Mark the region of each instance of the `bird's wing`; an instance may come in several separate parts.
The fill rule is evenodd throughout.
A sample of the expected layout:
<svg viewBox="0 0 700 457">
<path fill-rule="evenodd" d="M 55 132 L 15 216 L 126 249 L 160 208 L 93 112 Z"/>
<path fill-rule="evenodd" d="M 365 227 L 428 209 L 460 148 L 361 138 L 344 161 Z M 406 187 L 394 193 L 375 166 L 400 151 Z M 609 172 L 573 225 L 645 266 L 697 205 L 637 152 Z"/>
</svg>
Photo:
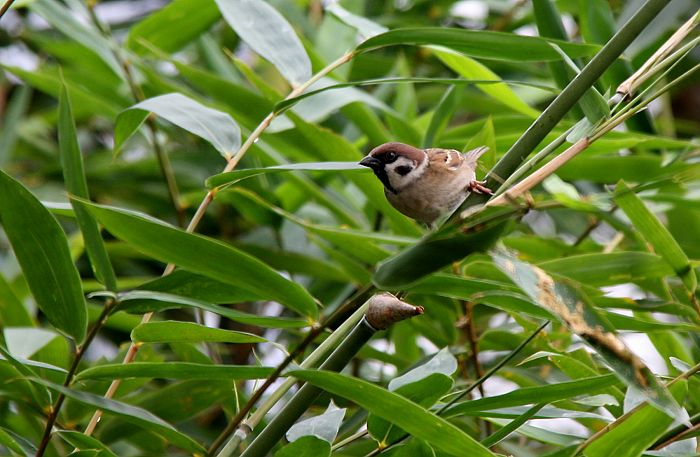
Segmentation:
<svg viewBox="0 0 700 457">
<path fill-rule="evenodd" d="M 465 159 L 465 158 L 459 151 L 452 149 L 443 149 L 436 148 L 428 150 L 430 163 L 433 164 L 444 167 L 451 171 L 456 171 L 461 167 Z"/>
</svg>

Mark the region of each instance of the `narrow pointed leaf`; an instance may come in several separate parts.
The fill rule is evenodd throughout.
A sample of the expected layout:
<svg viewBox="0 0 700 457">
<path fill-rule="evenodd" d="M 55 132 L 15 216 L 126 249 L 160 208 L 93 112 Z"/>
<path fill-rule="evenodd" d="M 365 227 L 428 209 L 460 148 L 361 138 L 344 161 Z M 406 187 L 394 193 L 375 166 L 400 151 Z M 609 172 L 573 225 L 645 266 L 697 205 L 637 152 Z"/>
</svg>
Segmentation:
<svg viewBox="0 0 700 457">
<path fill-rule="evenodd" d="M 492 453 L 463 431 L 452 424 L 414 403 L 396 394 L 365 381 L 355 378 L 350 378 L 336 373 L 307 370 L 289 372 L 294 376 L 310 383 L 330 393 L 351 400 L 370 412 L 402 428 L 415 437 L 420 438 L 430 443 L 437 448 L 454 455 L 462 455 L 494 457 Z"/>
<path fill-rule="evenodd" d="M 534 303 L 552 312 L 575 333 L 590 345 L 607 363 L 621 379 L 643 392 L 644 398 L 669 416 L 687 420 L 687 416 L 670 394 L 638 356 L 630 351 L 621 339 L 614 334 L 612 325 L 597 310 L 582 290 L 573 281 L 555 280 L 541 269 L 510 256 L 497 254 L 493 257 L 498 268 L 512 279 L 530 298 Z"/>
<path fill-rule="evenodd" d="M 272 63 L 285 78 L 293 85 L 299 84 L 311 78 L 311 62 L 302 44 L 288 21 L 267 2 L 258 0 L 217 0 L 217 4 L 224 18 L 234 30 L 253 50 Z"/>
<path fill-rule="evenodd" d="M 58 137 L 61 161 L 66 189 L 69 193 L 83 199 L 89 199 L 88 190 L 80 148 L 78 143 L 76 130 L 72 114 L 71 104 L 64 84 L 59 99 Z M 74 205 L 74 210 L 77 221 L 80 228 L 95 276 L 108 290 L 116 291 L 117 287 L 116 277 L 107 253 L 97 224 L 92 215 L 79 205 Z"/>
<path fill-rule="evenodd" d="M 119 294 L 120 310 L 142 313 L 156 311 L 160 311 L 182 307 L 190 307 L 208 311 L 240 323 L 262 327 L 277 328 L 296 328 L 308 326 L 308 322 L 299 318 L 264 316 L 251 314 L 226 307 L 212 304 L 207 302 L 170 293 L 166 293 L 147 290 L 136 290 Z M 190 286 L 201 287 L 220 287 L 221 283 L 203 277 L 179 270 L 178 278 L 194 278 L 196 282 L 191 283 Z M 248 297 L 244 299 L 232 300 L 225 299 L 221 302 L 248 301 L 263 298 L 248 293 Z M 153 284 L 167 284 L 167 280 L 160 283 L 156 282 Z M 223 295 L 228 299 L 235 295 Z"/>
<path fill-rule="evenodd" d="M 154 12 L 141 21 L 130 27 L 126 41 L 126 45 L 132 50 L 139 54 L 146 54 L 148 49 L 145 43 L 170 53 L 178 50 L 198 37 L 221 17 L 218 8 L 213 0 L 202 0 L 195 2 L 188 0 L 175 0 Z"/>
<path fill-rule="evenodd" d="M 151 431 L 164 438 L 174 445 L 194 453 L 206 454 L 205 449 L 198 443 L 188 436 L 178 431 L 174 427 L 155 415 L 144 409 L 87 392 L 77 391 L 51 382 L 43 379 L 33 378 L 31 381 L 45 386 L 62 393 L 68 397 L 77 401 L 114 414 L 125 420 L 141 427 L 146 430 Z"/>
<path fill-rule="evenodd" d="M 267 340 L 259 336 L 248 333 L 209 327 L 191 322 L 167 321 L 160 322 L 150 322 L 141 324 L 132 330 L 131 335 L 132 341 L 146 343 L 184 343 L 209 342 L 232 343 L 249 343 L 266 342 Z"/>
<path fill-rule="evenodd" d="M 85 337 L 87 325 L 87 310 L 78 273 L 71 259 L 66 236 L 57 221 L 40 202 L 25 187 L 0 170 L 0 222 L 8 237 L 35 300 L 51 324 L 79 342 Z"/>
<path fill-rule="evenodd" d="M 319 313 L 313 297 L 301 286 L 286 279 L 257 259 L 228 245 L 201 235 L 188 233 L 149 216 L 126 210 L 82 202 L 112 234 L 132 245 L 141 252 L 163 262 L 173 263 L 189 270 L 256 293 L 263 297 L 278 301 L 298 313 L 315 319 Z"/>
<path fill-rule="evenodd" d="M 480 80 L 498 80 L 499 76 L 484 65 L 469 57 L 451 51 L 438 48 L 433 48 L 435 54 L 444 64 L 463 77 L 467 79 Z M 540 112 L 531 107 L 524 101 L 511 89 L 505 83 L 499 84 L 477 85 L 477 88 L 489 96 L 507 106 L 513 110 L 531 118 L 536 118 Z"/>
<path fill-rule="evenodd" d="M 224 157 L 229 157 L 235 154 L 240 146 L 241 138 L 239 125 L 227 114 L 208 107 L 180 93 L 170 93 L 145 100 L 131 107 L 119 114 L 115 126 L 115 152 L 118 152 L 128 138 L 132 136 L 143 122 L 150 111 L 174 124 L 207 141 Z"/>
<path fill-rule="evenodd" d="M 207 187 L 212 188 L 235 183 L 247 178 L 264 174 L 277 173 L 302 170 L 305 171 L 347 172 L 366 171 L 367 169 L 356 162 L 319 162 L 288 164 L 275 166 L 264 168 L 240 169 L 229 172 L 219 174 L 209 177 L 206 181 Z"/>
<path fill-rule="evenodd" d="M 580 57 L 592 55 L 598 50 L 598 46 L 566 42 L 500 32 L 469 30 L 464 29 L 441 27 L 422 27 L 397 29 L 375 36 L 363 42 L 357 47 L 357 51 L 363 52 L 387 46 L 402 45 L 440 45 L 472 57 L 500 60 L 519 61 L 544 61 L 559 60 L 560 56 L 550 46 L 550 42 L 556 43 L 571 57 Z"/>
<path fill-rule="evenodd" d="M 587 457 L 606 457 L 610 456 L 623 457 L 635 457 L 640 455 L 656 441 L 674 421 L 673 418 L 646 404 L 617 426 L 593 441 L 582 453 Z M 681 379 L 669 388 L 671 392 L 678 402 L 683 404 L 688 393 L 688 381 Z"/>
<path fill-rule="evenodd" d="M 683 281 L 687 289 L 693 293 L 697 287 L 697 280 L 695 272 L 691 267 L 688 257 L 666 227 L 658 219 L 646 206 L 642 201 L 624 182 L 618 182 L 614 199 L 618 206 L 623 210 L 637 230 L 653 247 L 658 254 L 663 257 Z"/>
<path fill-rule="evenodd" d="M 94 379 L 152 378 L 167 379 L 200 379 L 211 380 L 218 379 L 225 380 L 262 379 L 267 377 L 273 372 L 274 368 L 269 367 L 230 365 L 213 365 L 185 362 L 133 362 L 128 364 L 114 364 L 100 365 L 88 368 L 78 373 L 75 380 Z"/>
</svg>

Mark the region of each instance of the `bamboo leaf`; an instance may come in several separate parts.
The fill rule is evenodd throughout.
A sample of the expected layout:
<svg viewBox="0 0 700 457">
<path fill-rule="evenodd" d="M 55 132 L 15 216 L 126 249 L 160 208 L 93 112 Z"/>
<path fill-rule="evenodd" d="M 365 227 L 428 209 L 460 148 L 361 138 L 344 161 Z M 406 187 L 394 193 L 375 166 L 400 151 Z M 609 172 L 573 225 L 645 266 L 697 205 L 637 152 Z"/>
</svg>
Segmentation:
<svg viewBox="0 0 700 457">
<path fill-rule="evenodd" d="M 230 365 L 214 365 L 185 362 L 133 362 L 128 364 L 111 364 L 99 365 L 85 369 L 76 375 L 76 381 L 88 379 L 104 379 L 145 378 L 172 379 L 238 380 L 247 379 L 262 379 L 268 377 L 274 369 L 269 367 Z"/>
<path fill-rule="evenodd" d="M 66 430 L 62 430 L 57 432 L 59 436 L 71 445 L 79 449 L 88 450 L 97 450 L 98 452 L 97 457 L 118 457 L 104 444 L 94 438 L 77 431 Z"/>
<path fill-rule="evenodd" d="M 144 409 L 87 392 L 77 391 L 43 379 L 31 378 L 31 381 L 62 393 L 68 397 L 77 401 L 114 414 L 125 420 L 145 429 L 151 431 L 164 438 L 174 445 L 191 452 L 204 455 L 206 451 L 201 445 L 188 436 L 180 432 L 163 420 Z"/>
<path fill-rule="evenodd" d="M 189 270 L 250 291 L 267 298 L 276 300 L 302 315 L 315 319 L 319 313 L 314 299 L 303 287 L 286 279 L 257 259 L 230 246 L 198 234 L 190 234 L 148 216 L 126 210 L 82 202 L 113 235 L 131 244 L 140 251 L 163 262 L 173 263 Z"/>
<path fill-rule="evenodd" d="M 302 170 L 307 171 L 335 172 L 342 171 L 346 172 L 353 171 L 368 171 L 365 167 L 358 165 L 358 162 L 353 161 L 351 162 L 319 162 L 288 164 L 262 168 L 240 169 L 229 172 L 217 174 L 208 178 L 206 182 L 207 187 L 211 188 L 234 184 L 244 179 L 265 174 L 277 173 Z"/>
<path fill-rule="evenodd" d="M 80 343 L 85 336 L 87 325 L 87 311 L 78 273 L 71 259 L 66 236 L 57 221 L 40 202 L 25 187 L 5 173 L 0 170 L 0 220 L 32 293 L 37 303 L 51 324 Z"/>
<path fill-rule="evenodd" d="M 330 393 L 351 400 L 370 412 L 402 428 L 415 437 L 422 439 L 445 452 L 456 455 L 485 456 L 494 457 L 492 453 L 460 429 L 409 400 L 365 381 L 355 378 L 350 378 L 336 373 L 310 370 L 296 370 L 289 373 L 293 376 L 308 382 Z"/>
<path fill-rule="evenodd" d="M 231 27 L 254 51 L 272 63 L 291 85 L 297 85 L 311 78 L 311 63 L 304 48 L 292 27 L 282 15 L 266 2 L 255 0 L 215 0 L 224 18 Z"/>
<path fill-rule="evenodd" d="M 572 58 L 593 55 L 599 48 L 595 46 L 500 32 L 482 31 L 441 27 L 422 27 L 397 29 L 375 36 L 361 43 L 357 48 L 358 53 L 389 46 L 400 45 L 439 45 L 472 57 L 498 60 L 519 61 L 542 61 L 559 60 L 560 56 L 551 47 L 549 43 L 555 43 L 559 46 Z"/>
<path fill-rule="evenodd" d="M 468 57 L 449 50 L 445 50 L 438 48 L 432 48 L 436 55 L 444 64 L 463 77 L 469 80 L 499 80 L 499 76 L 484 65 Z M 486 94 L 517 112 L 531 118 L 536 118 L 540 112 L 531 107 L 526 103 L 504 83 L 500 84 L 494 84 L 482 85 L 476 84 L 477 88 Z"/>
<path fill-rule="evenodd" d="M 65 86 L 63 84 L 59 101 L 58 138 L 62 166 L 66 190 L 71 194 L 83 199 L 89 199 L 88 190 L 80 148 L 78 142 L 76 130 L 73 119 L 71 106 Z M 108 290 L 117 291 L 117 280 L 102 239 L 98 225 L 92 215 L 79 205 L 74 205 L 75 216 L 79 225 L 95 276 Z"/>
<path fill-rule="evenodd" d="M 233 343 L 251 343 L 266 342 L 267 340 L 259 336 L 248 333 L 209 327 L 191 322 L 163 321 L 161 322 L 150 322 L 141 324 L 132 330 L 131 335 L 132 341 L 143 343 L 185 343 L 208 342 Z"/>
<path fill-rule="evenodd" d="M 639 232 L 654 248 L 657 253 L 664 258 L 682 280 L 689 291 L 693 294 L 697 286 L 697 280 L 695 272 L 691 267 L 688 257 L 667 229 L 659 220 L 645 205 L 642 201 L 623 181 L 618 181 L 614 202 L 622 209 Z"/>
<path fill-rule="evenodd" d="M 192 298 L 185 297 L 171 293 L 167 293 L 148 290 L 136 290 L 119 294 L 120 310 L 141 313 L 165 310 L 182 307 L 188 307 L 205 310 L 244 324 L 273 328 L 297 328 L 307 326 L 308 322 L 301 319 L 284 317 L 262 316 L 246 313 L 238 310 L 216 305 Z M 179 275 L 175 273 L 167 276 L 177 275 L 169 281 L 157 281 L 149 285 L 162 285 L 167 288 L 166 284 L 181 279 L 194 279 L 194 281 L 183 287 L 210 287 L 218 288 L 226 285 L 196 275 L 192 275 L 188 272 L 181 271 Z M 219 295 L 221 302 L 244 301 L 261 298 L 254 295 L 241 301 L 240 294 L 233 295 L 225 294 L 223 296 Z M 226 300 L 233 297 L 238 300 Z M 212 293 L 211 289 L 208 293 Z"/>
<path fill-rule="evenodd" d="M 610 387 L 620 383 L 614 374 L 610 374 L 594 376 L 542 386 L 522 387 L 504 394 L 457 403 L 449 408 L 444 413 L 445 417 L 450 417 L 479 412 L 530 404 L 534 402 L 549 403 L 606 390 Z"/>
<path fill-rule="evenodd" d="M 346 412 L 346 408 L 339 408 L 331 401 L 328 407 L 324 413 L 304 420 L 293 425 L 286 433 L 286 437 L 291 443 L 305 436 L 314 436 L 332 444 L 335 440 Z"/>
<path fill-rule="evenodd" d="M 144 43 L 154 46 L 166 52 L 175 52 L 199 36 L 220 18 L 220 13 L 213 0 L 203 0 L 195 2 L 187 0 L 175 0 L 154 12 L 141 21 L 132 26 L 126 39 L 126 44 L 130 49 L 139 54 L 146 54 L 148 49 Z"/>
<path fill-rule="evenodd" d="M 456 86 L 452 85 L 447 88 L 433 112 L 430 122 L 424 136 L 422 144 L 423 148 L 429 148 L 439 144 L 439 138 L 447 126 L 458 105 L 460 92 L 456 90 Z"/>
<path fill-rule="evenodd" d="M 114 150 L 117 154 L 126 140 L 132 136 L 148 116 L 148 112 L 152 112 L 174 124 L 208 141 L 225 158 L 231 157 L 240 148 L 241 138 L 240 129 L 235 121 L 226 113 L 207 107 L 192 99 L 180 93 L 170 93 L 145 100 L 121 112 L 117 117 L 115 125 L 115 143 Z"/>
<path fill-rule="evenodd" d="M 623 457 L 635 457 L 640 455 L 659 438 L 674 421 L 674 419 L 647 404 L 624 421 L 620 422 L 617 426 L 593 441 L 584 449 L 583 454 L 588 457 L 607 457 L 613 455 Z M 677 401 L 683 404 L 688 392 L 688 381 L 680 380 L 670 387 L 671 392 Z"/>
<path fill-rule="evenodd" d="M 659 383 L 654 375 L 639 358 L 628 349 L 622 341 L 614 334 L 612 325 L 595 309 L 590 300 L 574 282 L 560 280 L 555 280 L 542 270 L 519 260 L 512 256 L 494 255 L 494 260 L 499 269 L 508 276 L 538 305 L 552 312 L 575 333 L 588 343 L 608 363 L 619 378 L 639 389 L 643 394 L 646 400 L 671 417 L 682 418 L 687 416 L 663 385 Z"/>
</svg>

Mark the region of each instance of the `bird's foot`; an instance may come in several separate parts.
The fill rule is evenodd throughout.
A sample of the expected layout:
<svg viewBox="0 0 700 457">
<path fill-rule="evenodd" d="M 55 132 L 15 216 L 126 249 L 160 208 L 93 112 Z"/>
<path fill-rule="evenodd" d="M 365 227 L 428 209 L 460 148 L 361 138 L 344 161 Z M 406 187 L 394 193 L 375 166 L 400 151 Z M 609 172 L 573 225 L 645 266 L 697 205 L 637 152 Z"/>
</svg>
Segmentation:
<svg viewBox="0 0 700 457">
<path fill-rule="evenodd" d="M 483 194 L 492 195 L 494 194 L 492 190 L 485 186 L 486 182 L 485 180 L 483 181 L 471 180 L 467 188 L 472 192 Z"/>
</svg>

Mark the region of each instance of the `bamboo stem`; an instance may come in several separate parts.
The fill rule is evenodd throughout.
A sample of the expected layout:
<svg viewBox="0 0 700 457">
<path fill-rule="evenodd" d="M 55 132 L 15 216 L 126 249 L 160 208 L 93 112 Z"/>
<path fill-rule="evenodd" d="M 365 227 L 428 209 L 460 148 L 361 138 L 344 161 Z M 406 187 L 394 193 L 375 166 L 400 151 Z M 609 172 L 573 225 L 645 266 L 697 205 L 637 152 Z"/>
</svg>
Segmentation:
<svg viewBox="0 0 700 457">
<path fill-rule="evenodd" d="M 491 176 L 507 179 L 545 137 L 576 103 L 585 92 L 623 52 L 627 47 L 671 0 L 647 0 L 644 4 L 622 27 L 550 104 L 501 159 L 487 176 L 487 180 Z M 472 205 L 485 202 L 489 196 L 472 193 L 462 205 L 458 214 Z"/>
</svg>

